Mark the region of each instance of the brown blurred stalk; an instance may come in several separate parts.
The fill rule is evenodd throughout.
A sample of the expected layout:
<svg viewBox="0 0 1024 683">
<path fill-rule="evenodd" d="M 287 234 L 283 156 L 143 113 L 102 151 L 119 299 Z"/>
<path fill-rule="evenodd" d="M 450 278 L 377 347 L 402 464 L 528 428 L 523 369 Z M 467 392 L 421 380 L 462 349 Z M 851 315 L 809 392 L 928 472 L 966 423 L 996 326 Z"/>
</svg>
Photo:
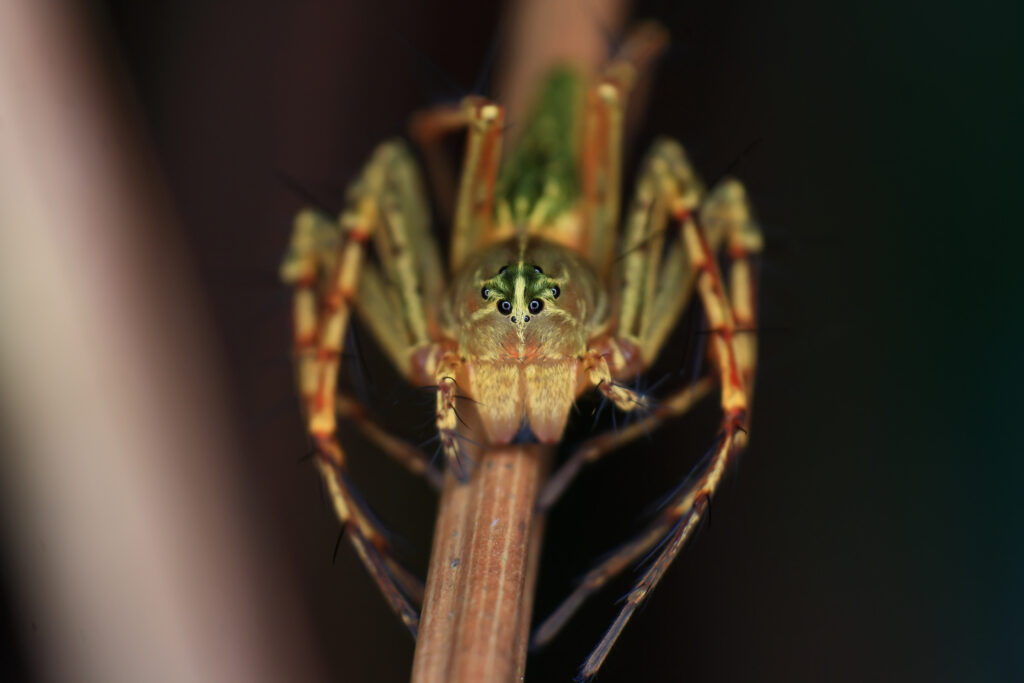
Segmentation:
<svg viewBox="0 0 1024 683">
<path fill-rule="evenodd" d="M 532 607 L 544 522 L 535 512 L 536 497 L 550 466 L 551 448 L 538 446 L 512 446 L 483 452 L 467 447 L 479 465 L 466 485 L 449 475 L 440 501 L 412 679 L 416 683 L 504 683 L 524 678 Z M 511 49 L 505 54 L 500 101 L 506 107 L 508 120 L 517 120 L 524 114 L 537 81 L 553 63 L 570 62 L 592 71 L 607 58 L 604 31 L 614 31 L 621 25 L 624 3 L 619 0 L 601 0 L 587 3 L 525 0 L 511 4 L 505 24 Z M 471 414 L 471 405 L 459 409 Z"/>
</svg>

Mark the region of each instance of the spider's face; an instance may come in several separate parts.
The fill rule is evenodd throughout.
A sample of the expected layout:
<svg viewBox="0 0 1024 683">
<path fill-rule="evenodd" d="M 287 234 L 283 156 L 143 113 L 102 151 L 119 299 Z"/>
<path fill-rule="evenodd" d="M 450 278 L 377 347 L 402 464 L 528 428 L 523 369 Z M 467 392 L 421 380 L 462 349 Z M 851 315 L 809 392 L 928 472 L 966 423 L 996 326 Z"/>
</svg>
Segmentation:
<svg viewBox="0 0 1024 683">
<path fill-rule="evenodd" d="M 466 375 L 459 379 L 476 402 L 491 444 L 507 443 L 528 428 L 539 441 L 550 443 L 560 440 L 577 389 L 580 360 L 587 342 L 604 315 L 604 296 L 592 271 L 573 251 L 559 245 L 535 240 L 521 246 L 515 239 L 483 249 L 456 277 L 444 309 L 445 322 L 458 341 L 460 354 L 465 360 Z"/>
<path fill-rule="evenodd" d="M 593 273 L 575 254 L 560 246 L 543 242 L 534 242 L 521 249 L 512 241 L 495 245 L 469 264 L 456 279 L 450 302 L 452 322 L 464 353 L 481 359 L 526 361 L 537 358 L 559 358 L 578 355 L 583 349 L 601 297 Z"/>
<path fill-rule="evenodd" d="M 498 313 L 506 317 L 515 328 L 520 339 L 525 337 L 527 327 L 532 321 L 540 323 L 539 317 L 547 307 L 552 312 L 561 293 L 561 286 L 558 281 L 547 275 L 541 266 L 520 261 L 504 265 L 499 270 L 495 276 L 485 281 L 481 289 L 481 297 L 486 302 L 493 303 Z"/>
</svg>

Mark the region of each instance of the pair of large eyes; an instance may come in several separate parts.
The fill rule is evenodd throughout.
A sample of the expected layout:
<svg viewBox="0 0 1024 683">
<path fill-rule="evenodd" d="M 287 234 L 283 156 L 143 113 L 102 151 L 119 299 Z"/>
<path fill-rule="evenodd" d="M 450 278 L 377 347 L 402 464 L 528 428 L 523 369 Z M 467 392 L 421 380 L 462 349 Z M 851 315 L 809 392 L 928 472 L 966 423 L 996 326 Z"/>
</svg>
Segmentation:
<svg viewBox="0 0 1024 683">
<path fill-rule="evenodd" d="M 497 308 L 500 313 L 504 315 L 509 315 L 512 311 L 513 307 L 510 301 L 504 299 L 497 302 Z M 530 313 L 535 314 L 539 313 L 544 308 L 544 302 L 539 299 L 534 299 L 529 302 L 528 306 Z M 530 320 L 527 316 L 526 321 Z"/>
<path fill-rule="evenodd" d="M 512 305 L 510 301 L 504 299 L 497 301 L 497 308 L 500 313 L 504 315 L 509 315 L 512 311 Z M 528 307 L 531 314 L 536 314 L 543 310 L 544 306 L 544 301 L 540 299 L 534 299 L 529 302 Z M 560 294 L 560 288 L 554 285 L 551 289 L 553 298 L 557 298 Z M 481 292 L 483 298 L 488 299 L 490 295 L 490 289 L 485 287 Z"/>
</svg>

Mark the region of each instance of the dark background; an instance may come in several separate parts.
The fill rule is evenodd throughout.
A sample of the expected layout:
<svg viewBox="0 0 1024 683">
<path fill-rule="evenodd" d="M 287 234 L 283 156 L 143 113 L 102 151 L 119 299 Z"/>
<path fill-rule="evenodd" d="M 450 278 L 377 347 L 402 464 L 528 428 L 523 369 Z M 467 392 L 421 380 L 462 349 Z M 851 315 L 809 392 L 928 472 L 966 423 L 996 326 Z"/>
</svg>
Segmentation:
<svg viewBox="0 0 1024 683">
<path fill-rule="evenodd" d="M 745 180 L 768 238 L 761 285 L 762 335 L 751 447 L 715 502 L 710 524 L 684 553 L 616 646 L 598 680 L 1011 680 L 1024 672 L 1022 505 L 1014 498 L 1021 479 L 1019 316 L 1020 177 L 1014 127 L 1023 113 L 1013 17 L 995 2 L 953 10 L 929 4 L 697 3 L 640 2 L 632 14 L 665 21 L 675 42 L 658 71 L 647 113 L 631 147 L 629 170 L 656 134 L 678 137 L 709 181 L 729 170 Z M 337 681 L 406 681 L 414 647 L 347 546 L 331 561 L 337 527 L 309 464 L 296 464 L 307 448 L 292 388 L 288 296 L 274 275 L 288 237 L 291 216 L 305 201 L 281 177 L 290 176 L 321 204 L 339 207 L 344 188 L 379 141 L 401 133 L 411 111 L 472 89 L 500 30 L 498 9 L 485 3 L 453 2 L 432 8 L 386 0 L 371 3 L 97 2 L 97 29 L 134 90 L 218 322 L 241 421 L 248 427 L 248 459 L 236 465 L 262 511 L 257 523 L 291 564 L 320 639 L 316 646 Z M 596 559 L 642 527 L 644 509 L 680 481 L 714 435 L 716 412 L 712 403 L 589 471 L 554 510 L 547 531 L 536 614 L 548 613 Z M 429 489 L 371 449 L 352 443 L 353 477 L 383 519 L 405 539 L 403 554 L 419 572 L 425 571 L 435 500 Z M 406 389 L 364 338 L 349 373 L 381 416 L 414 441 L 430 437 L 431 397 Z M 562 636 L 527 662 L 530 681 L 568 680 L 614 616 L 631 579 L 624 576 L 583 608 Z M 660 373 L 689 366 L 684 358 L 666 359 Z"/>
</svg>

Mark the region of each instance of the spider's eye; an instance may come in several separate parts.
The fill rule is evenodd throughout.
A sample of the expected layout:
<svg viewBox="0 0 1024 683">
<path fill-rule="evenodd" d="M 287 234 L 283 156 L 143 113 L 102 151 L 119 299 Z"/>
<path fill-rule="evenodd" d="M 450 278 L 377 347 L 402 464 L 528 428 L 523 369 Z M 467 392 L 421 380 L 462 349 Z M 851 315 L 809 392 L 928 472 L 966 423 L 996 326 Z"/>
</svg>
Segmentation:
<svg viewBox="0 0 1024 683">
<path fill-rule="evenodd" d="M 544 304 L 542 300 L 538 299 L 532 299 L 529 304 L 529 309 L 531 313 L 536 314 L 540 312 L 543 308 Z"/>
<path fill-rule="evenodd" d="M 498 272 L 499 275 L 503 274 L 507 271 L 508 267 L 509 266 L 504 266 L 500 268 Z"/>
<path fill-rule="evenodd" d="M 554 298 L 558 298 L 560 294 L 560 289 L 557 285 L 552 287 L 551 291 Z"/>
<path fill-rule="evenodd" d="M 489 298 L 490 293 L 490 289 L 485 287 L 481 290 L 482 299 L 486 299 L 485 300 Z"/>
<path fill-rule="evenodd" d="M 534 268 L 535 273 L 542 274 L 543 274 L 543 270 L 538 266 L 535 265 Z"/>
<path fill-rule="evenodd" d="M 512 304 L 507 300 L 500 300 L 497 304 L 498 311 L 504 315 L 509 315 L 512 310 Z"/>
</svg>

